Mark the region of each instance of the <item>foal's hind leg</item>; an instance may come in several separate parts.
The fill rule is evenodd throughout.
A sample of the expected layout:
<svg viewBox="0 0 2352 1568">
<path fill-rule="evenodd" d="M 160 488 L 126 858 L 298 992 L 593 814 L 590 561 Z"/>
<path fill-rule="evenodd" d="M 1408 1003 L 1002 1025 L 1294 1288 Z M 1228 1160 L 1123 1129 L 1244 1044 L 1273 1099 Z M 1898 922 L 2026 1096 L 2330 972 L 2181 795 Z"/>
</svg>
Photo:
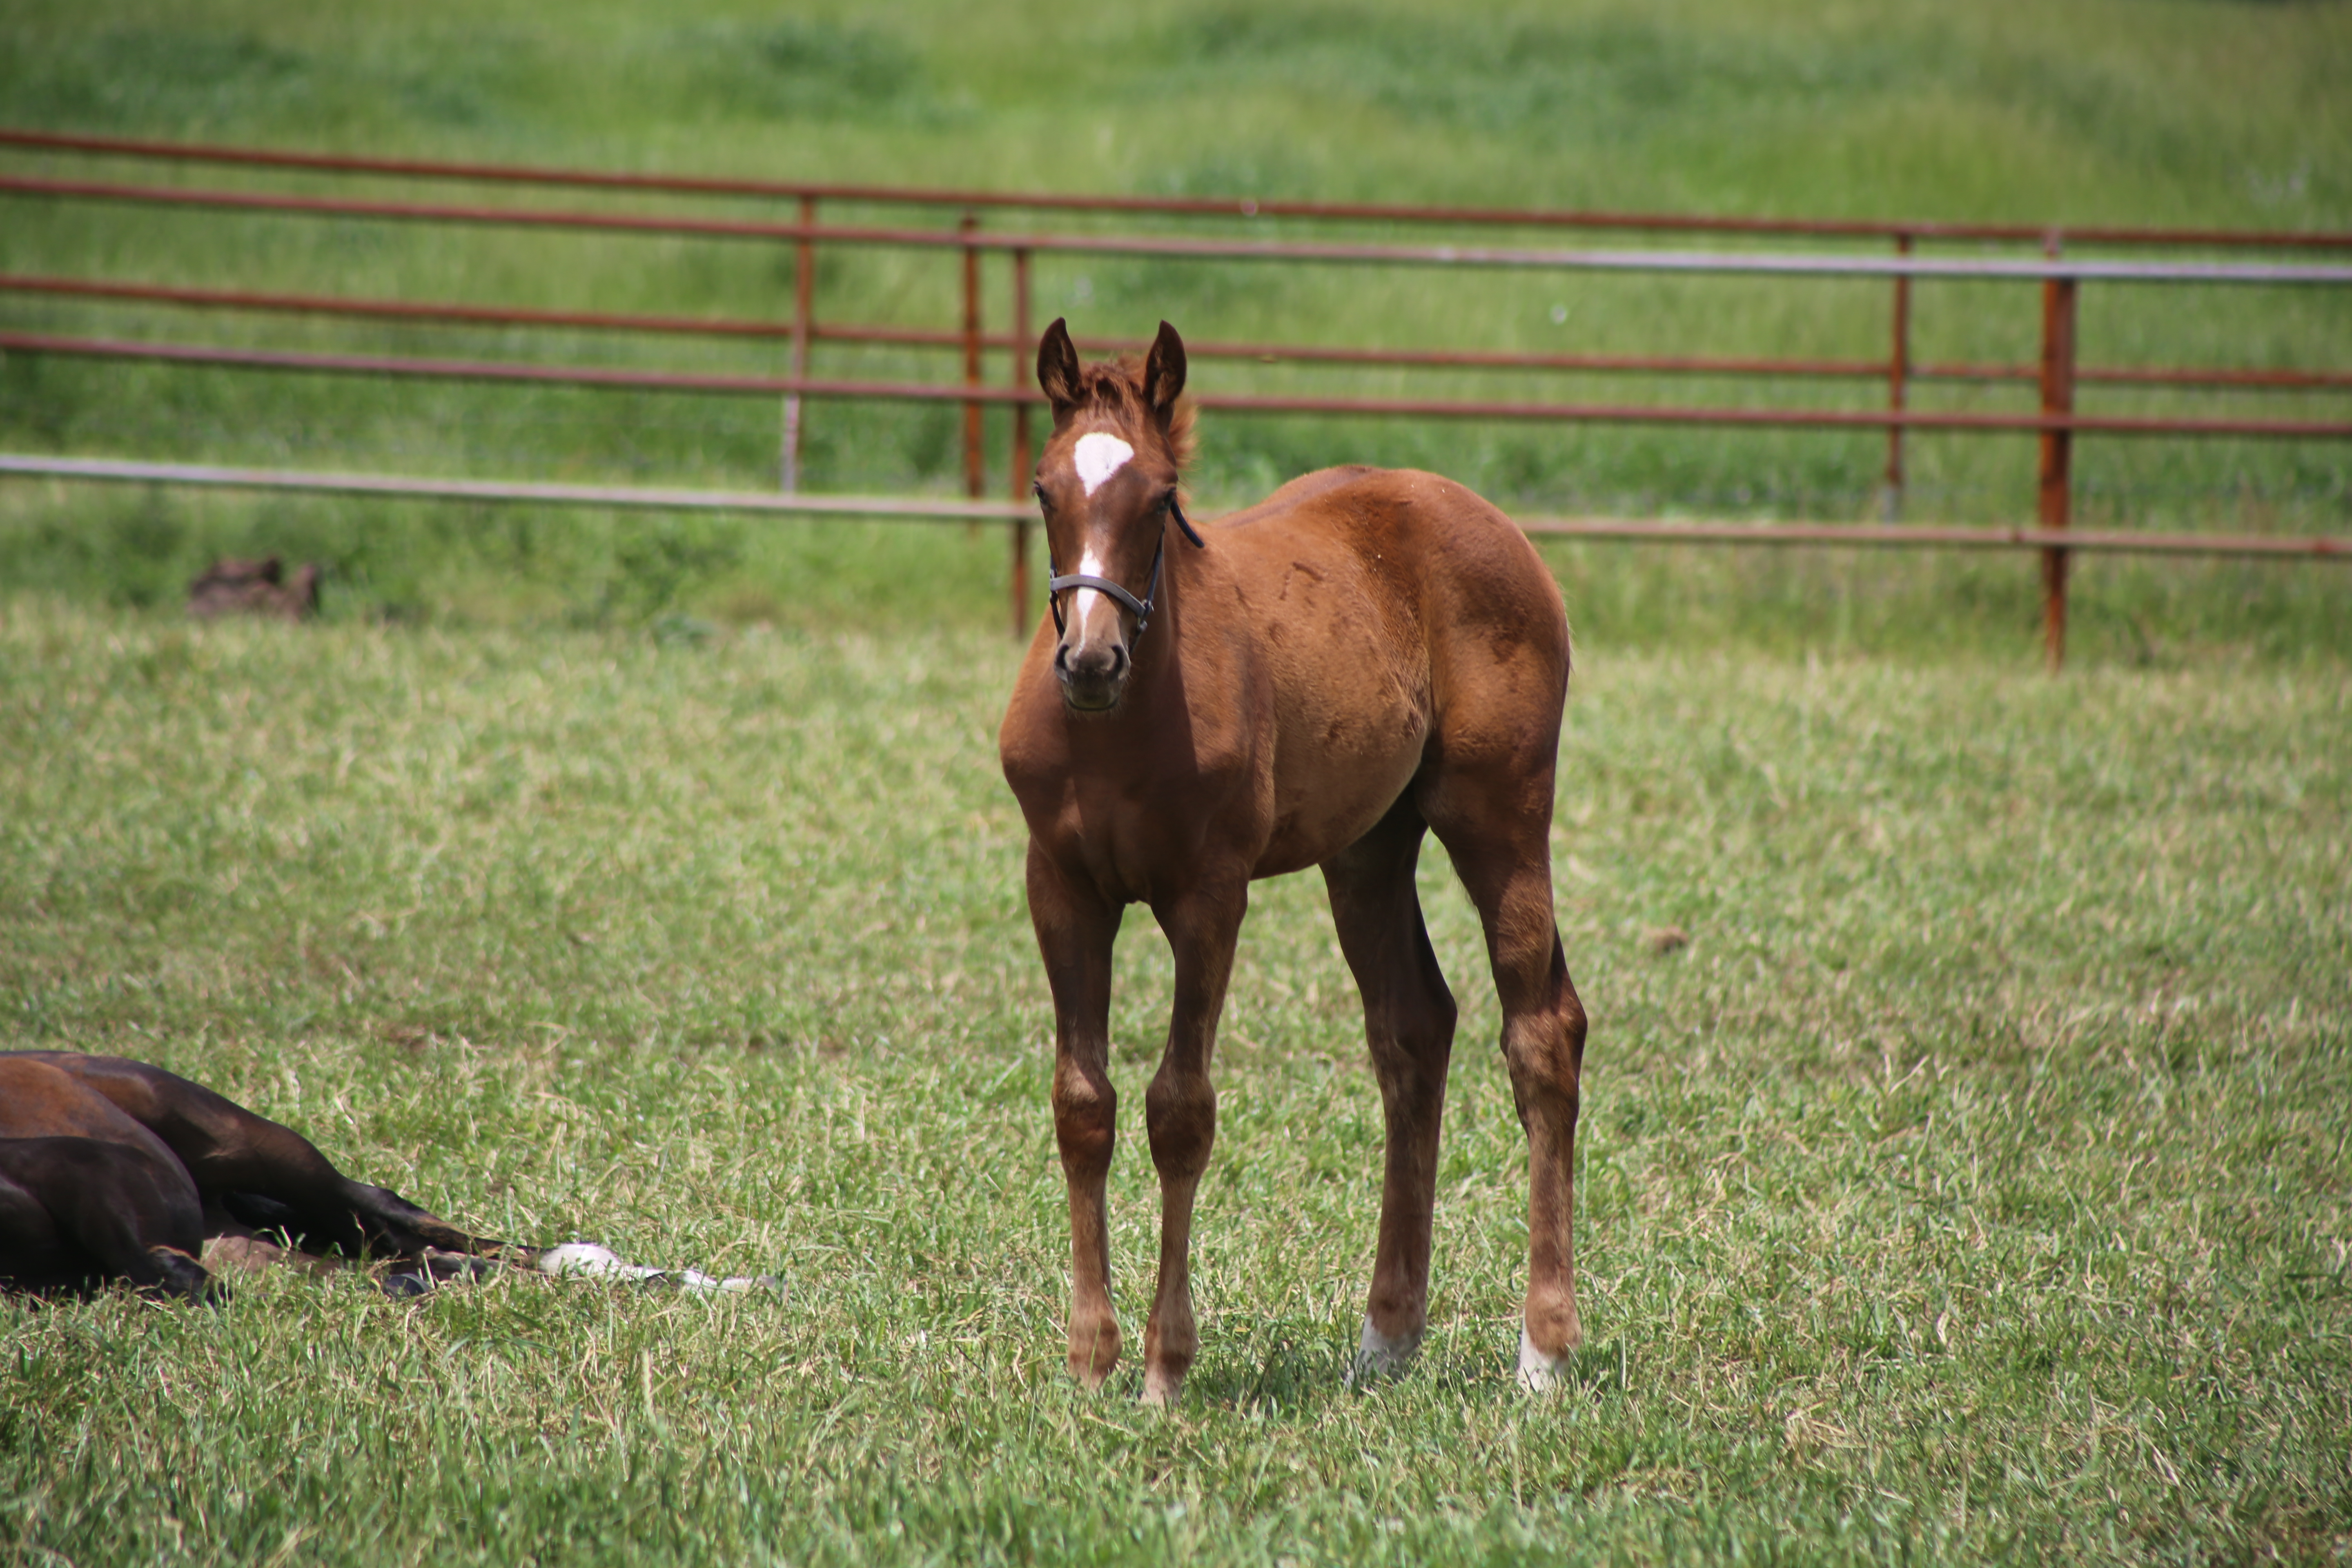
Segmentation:
<svg viewBox="0 0 2352 1568">
<path fill-rule="evenodd" d="M 1323 866 L 1339 943 L 1363 998 L 1370 1052 L 1382 1095 L 1386 1125 L 1385 1166 L 1377 1254 L 1360 1347 L 1350 1375 L 1351 1382 L 1402 1370 L 1413 1354 L 1425 1330 L 1436 1164 L 1447 1068 L 1457 1010 L 1429 942 L 1413 879 L 1425 826 L 1408 795 L 1370 833 Z"/>
<path fill-rule="evenodd" d="M 1573 1241 L 1573 1157 L 1586 1020 L 1566 964 L 1554 918 L 1549 854 L 1551 769 L 1459 770 L 1443 782 L 1422 804 L 1481 916 L 1503 1013 L 1502 1046 L 1529 1148 L 1528 1284 L 1523 1317 L 1519 1377 L 1531 1389 L 1545 1389 L 1583 1334 L 1576 1300 Z"/>
</svg>

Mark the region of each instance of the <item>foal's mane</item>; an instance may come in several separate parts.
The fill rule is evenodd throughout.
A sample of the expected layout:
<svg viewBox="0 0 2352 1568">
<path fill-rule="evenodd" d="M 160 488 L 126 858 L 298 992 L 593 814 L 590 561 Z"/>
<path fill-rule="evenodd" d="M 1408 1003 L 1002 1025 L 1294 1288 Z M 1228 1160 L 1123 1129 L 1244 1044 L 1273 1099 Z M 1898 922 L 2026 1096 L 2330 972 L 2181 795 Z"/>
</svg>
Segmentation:
<svg viewBox="0 0 2352 1568">
<path fill-rule="evenodd" d="M 1159 425 L 1150 414 L 1143 389 L 1144 361 L 1131 353 L 1113 360 L 1082 363 L 1079 374 L 1079 395 L 1075 406 L 1075 417 L 1081 420 L 1091 414 L 1126 431 L 1159 433 Z M 1179 395 L 1161 440 L 1169 458 L 1180 471 L 1189 466 L 1195 450 L 1195 411 L 1190 397 Z"/>
</svg>

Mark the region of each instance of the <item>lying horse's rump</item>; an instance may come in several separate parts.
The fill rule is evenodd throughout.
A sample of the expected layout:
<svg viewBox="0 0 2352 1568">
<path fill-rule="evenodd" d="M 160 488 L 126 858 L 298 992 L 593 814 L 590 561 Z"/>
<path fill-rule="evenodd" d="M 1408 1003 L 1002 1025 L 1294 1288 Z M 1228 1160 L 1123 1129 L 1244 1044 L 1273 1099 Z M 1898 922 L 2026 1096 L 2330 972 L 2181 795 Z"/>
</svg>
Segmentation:
<svg viewBox="0 0 2352 1568">
<path fill-rule="evenodd" d="M 0 1053 L 0 1288 L 44 1292 L 87 1290 L 111 1279 L 195 1299 L 215 1289 L 202 1262 L 207 1242 L 228 1243 L 231 1257 L 269 1256 L 277 1250 L 262 1233 L 282 1233 L 299 1251 L 406 1260 L 436 1274 L 465 1268 L 470 1260 L 506 1258 L 527 1263 L 530 1253 L 467 1234 L 386 1189 L 347 1179 L 306 1138 L 185 1079 L 130 1059 L 60 1052 Z"/>
</svg>

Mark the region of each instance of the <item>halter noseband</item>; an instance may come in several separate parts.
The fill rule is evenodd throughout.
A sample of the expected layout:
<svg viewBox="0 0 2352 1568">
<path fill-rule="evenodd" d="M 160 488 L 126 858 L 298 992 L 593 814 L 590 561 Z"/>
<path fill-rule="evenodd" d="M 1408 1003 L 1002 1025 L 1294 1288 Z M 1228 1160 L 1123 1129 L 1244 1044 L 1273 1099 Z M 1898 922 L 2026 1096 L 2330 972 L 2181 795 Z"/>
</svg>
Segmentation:
<svg viewBox="0 0 2352 1568">
<path fill-rule="evenodd" d="M 1130 648 L 1140 643 L 1155 605 L 1164 560 L 1165 544 L 1164 529 L 1155 554 L 1145 596 L 1139 599 L 1123 586 L 1108 579 L 1086 574 L 1049 574 L 1048 585 L 1049 604 L 1058 634 L 1066 634 L 1066 620 L 1059 596 L 1066 589 L 1092 588 L 1113 598 L 1136 616 L 1137 624 Z M 1204 548 L 1204 542 L 1184 515 L 1172 495 L 1167 507 L 1184 536 L 1196 548 Z M 1049 574 L 1055 572 L 1049 558 Z"/>
</svg>

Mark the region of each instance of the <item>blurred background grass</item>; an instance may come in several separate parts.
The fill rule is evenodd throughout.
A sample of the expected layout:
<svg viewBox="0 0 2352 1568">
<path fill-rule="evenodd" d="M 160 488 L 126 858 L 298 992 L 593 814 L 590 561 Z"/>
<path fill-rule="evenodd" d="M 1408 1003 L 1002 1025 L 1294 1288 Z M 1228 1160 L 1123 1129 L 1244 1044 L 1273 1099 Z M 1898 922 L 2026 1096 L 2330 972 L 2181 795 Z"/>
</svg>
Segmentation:
<svg viewBox="0 0 2352 1568">
<path fill-rule="evenodd" d="M 310 150 L 598 168 L 996 188 L 1834 216 L 2305 228 L 2352 227 L 2352 13 L 2339 5 L 2136 0 L 1973 5 L 1779 4 L 1127 6 L 1111 15 L 1021 2 L 852 5 L 426 4 L 384 12 L 216 0 L 173 7 L 26 0 L 0 23 L 0 123 Z M 908 525 L 693 520 L 114 491 L 14 481 L 0 489 L 0 584 L 123 605 L 166 605 L 213 555 L 274 551 L 329 563 L 334 613 L 497 622 L 830 624 L 893 608 L 978 626 L 1000 617 L 1003 539 Z M 780 416 L 773 400 L 410 384 L 80 362 L 16 353 L 0 360 L 0 448 L 423 472 L 758 487 L 774 482 Z M 1086 334 L 1142 336 L 1163 315 L 1194 338 L 1653 353 L 1874 356 L 1885 352 L 1884 284 L 1423 272 L 1040 258 L 1035 310 Z M 782 246 L 181 214 L 6 197 L 0 261 L 8 270 L 568 309 L 780 318 L 789 315 L 793 257 Z M 1194 489 L 1211 513 L 1325 463 L 1363 461 L 1440 468 L 1522 511 L 1840 520 L 1873 515 L 1885 449 L 1880 435 L 1226 416 L 1207 419 Z M 1717 637 L 1900 653 L 1983 647 L 2031 658 L 2036 589 L 2030 559 L 1556 549 L 1581 634 L 1642 644 Z M 2145 661 L 2227 644 L 2268 658 L 2352 653 L 2345 574 L 2302 565 L 2078 562 L 2077 655 Z M 2343 532 L 2352 503 L 2343 444 L 2084 439 L 2076 452 L 2076 520 L 2088 525 Z M 780 374 L 785 345 L 208 315 L 5 296 L 0 316 L 23 330 Z M 2083 304 L 2085 363 L 2341 367 L 2352 306 L 2320 290 L 2093 289 Z M 1198 363 L 1194 384 L 1221 390 L 1612 401 L 1869 404 L 1875 387 Z M 814 403 L 808 411 L 804 481 L 817 490 L 951 491 L 961 484 L 955 409 Z M 2032 514 L 2032 441 L 1912 437 L 1907 516 L 2007 523 Z M 958 310 L 951 255 L 828 250 L 816 290 L 819 319 L 944 328 Z M 1913 307 L 1916 359 L 2031 362 L 2039 324 L 2036 290 L 2027 284 L 1922 286 Z M 2086 408 L 2344 416 L 2352 399 L 2095 389 Z M 953 377 L 950 355 L 819 344 L 815 374 Z M 229 175 L 10 153 L 12 169 L 221 184 Z M 1919 384 L 1915 406 L 2024 409 L 2031 388 Z M 989 264 L 991 326 L 1008 320 L 1009 271 Z M 991 414 L 991 489 L 1005 487 L 1003 415 Z M 394 183 L 371 191 L 446 200 L 451 187 Z M 784 218 L 785 204 L 744 201 L 721 211 Z M 884 216 L 835 203 L 828 219 Z"/>
</svg>

